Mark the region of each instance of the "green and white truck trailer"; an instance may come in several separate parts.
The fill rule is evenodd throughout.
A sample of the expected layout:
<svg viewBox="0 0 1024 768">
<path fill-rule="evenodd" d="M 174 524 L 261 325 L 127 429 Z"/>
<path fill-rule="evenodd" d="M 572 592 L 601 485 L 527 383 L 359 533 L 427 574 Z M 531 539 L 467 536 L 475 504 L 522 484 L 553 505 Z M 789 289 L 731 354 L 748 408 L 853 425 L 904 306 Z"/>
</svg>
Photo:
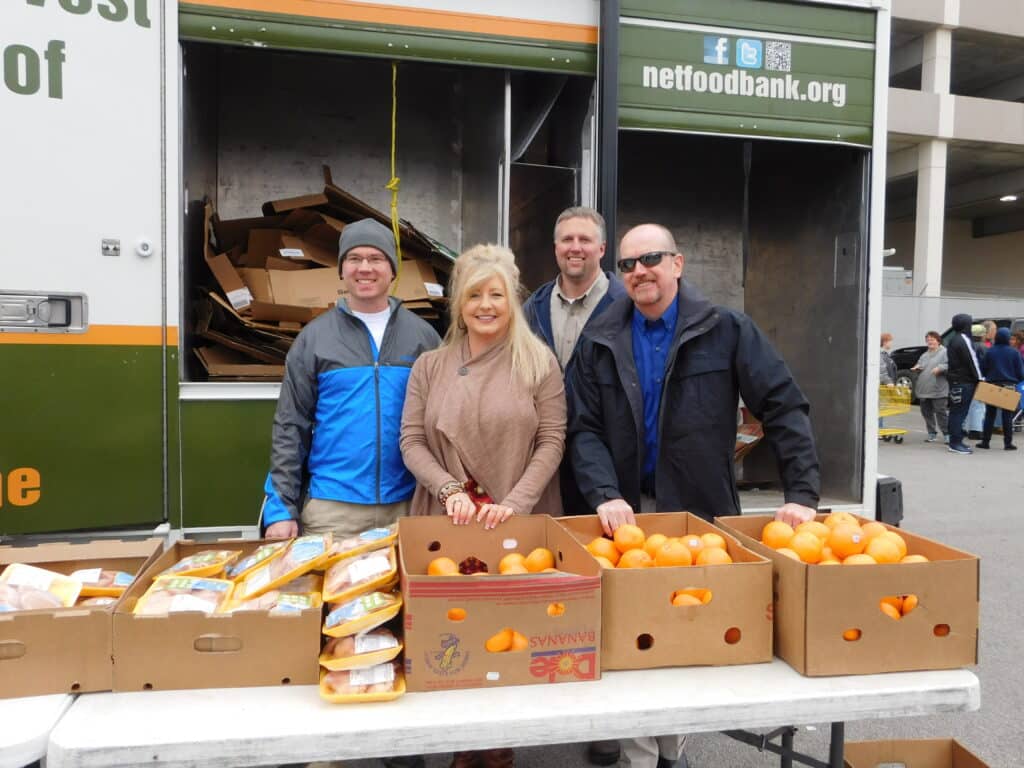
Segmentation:
<svg viewBox="0 0 1024 768">
<path fill-rule="evenodd" d="M 393 61 L 397 62 L 396 127 L 400 215 L 455 251 L 482 240 L 507 243 L 516 251 L 531 288 L 554 274 L 549 231 L 560 208 L 576 203 L 597 205 L 610 221 L 609 241 L 630 225 L 651 219 L 670 226 L 687 258 L 687 275 L 716 301 L 745 310 L 773 337 L 811 401 L 827 502 L 874 511 L 877 355 L 871 342 L 879 332 L 889 18 L 889 0 L 800 1 L 762 0 L 489 0 L 393 0 L 387 3 L 331 0 L 7 0 L 0 9 L 0 100 L 3 244 L 0 257 L 0 536 L 167 525 L 186 531 L 254 526 L 260 508 L 277 384 L 206 381 L 194 360 L 190 302 L 208 276 L 202 253 L 203 200 L 211 200 L 225 220 L 255 215 L 264 201 L 317 191 L 323 165 L 329 165 L 338 184 L 384 211 L 389 201 Z M 743 470 L 748 479 L 774 478 L 770 456 L 753 454 Z"/>
</svg>

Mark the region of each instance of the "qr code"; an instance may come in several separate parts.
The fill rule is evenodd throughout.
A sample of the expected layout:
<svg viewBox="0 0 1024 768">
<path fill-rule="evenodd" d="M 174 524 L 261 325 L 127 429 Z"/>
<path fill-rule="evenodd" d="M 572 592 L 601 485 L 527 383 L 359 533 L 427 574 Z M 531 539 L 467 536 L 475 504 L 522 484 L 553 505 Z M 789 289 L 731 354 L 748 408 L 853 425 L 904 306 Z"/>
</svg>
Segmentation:
<svg viewBox="0 0 1024 768">
<path fill-rule="evenodd" d="M 792 64 L 791 60 L 792 56 L 792 43 L 776 41 L 766 41 L 765 46 L 765 69 L 771 71 L 790 72 Z"/>
</svg>

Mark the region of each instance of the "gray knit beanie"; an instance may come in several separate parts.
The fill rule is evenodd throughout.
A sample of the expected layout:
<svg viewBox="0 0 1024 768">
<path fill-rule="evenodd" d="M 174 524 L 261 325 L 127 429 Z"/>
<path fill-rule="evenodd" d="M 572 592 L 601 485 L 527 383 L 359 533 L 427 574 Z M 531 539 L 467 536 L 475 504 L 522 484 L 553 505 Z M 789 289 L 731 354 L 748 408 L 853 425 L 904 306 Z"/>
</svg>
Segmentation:
<svg viewBox="0 0 1024 768">
<path fill-rule="evenodd" d="M 362 246 L 370 246 L 378 249 L 387 257 L 391 265 L 394 278 L 398 272 L 395 239 L 392 230 L 374 219 L 363 219 L 346 225 L 342 231 L 339 240 L 339 263 L 352 248 Z"/>
</svg>

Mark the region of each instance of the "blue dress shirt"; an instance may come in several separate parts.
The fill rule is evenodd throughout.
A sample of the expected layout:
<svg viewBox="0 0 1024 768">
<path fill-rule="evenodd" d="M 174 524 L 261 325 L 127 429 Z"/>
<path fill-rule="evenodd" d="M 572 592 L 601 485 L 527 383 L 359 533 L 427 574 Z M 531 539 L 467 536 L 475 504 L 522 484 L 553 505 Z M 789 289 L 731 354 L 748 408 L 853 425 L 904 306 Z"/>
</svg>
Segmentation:
<svg viewBox="0 0 1024 768">
<path fill-rule="evenodd" d="M 644 445 L 642 471 L 643 475 L 641 486 L 645 493 L 653 493 L 655 472 L 658 453 L 658 415 L 669 349 L 675 332 L 678 308 L 677 296 L 661 317 L 655 320 L 648 320 L 641 312 L 634 308 L 632 322 L 633 355 L 641 385 L 644 420 Z"/>
</svg>

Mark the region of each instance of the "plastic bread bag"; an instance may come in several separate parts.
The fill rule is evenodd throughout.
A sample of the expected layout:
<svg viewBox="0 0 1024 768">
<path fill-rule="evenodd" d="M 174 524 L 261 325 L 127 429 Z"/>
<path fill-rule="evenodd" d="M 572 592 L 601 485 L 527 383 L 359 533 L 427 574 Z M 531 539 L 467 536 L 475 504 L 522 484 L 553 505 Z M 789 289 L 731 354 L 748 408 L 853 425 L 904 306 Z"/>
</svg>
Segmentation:
<svg viewBox="0 0 1024 768">
<path fill-rule="evenodd" d="M 323 648 L 319 659 L 320 665 L 329 670 L 335 671 L 376 665 L 394 659 L 402 650 L 402 644 L 388 628 L 379 628 L 351 636 L 329 638 Z"/>
<path fill-rule="evenodd" d="M 397 560 L 394 546 L 389 548 L 367 552 L 361 555 L 338 562 L 325 573 L 324 584 L 324 599 L 328 602 L 344 602 L 358 595 L 383 587 L 393 580 L 397 573 Z"/>
<path fill-rule="evenodd" d="M 320 591 L 305 593 L 293 593 L 280 590 L 272 590 L 257 597 L 242 601 L 229 601 L 223 609 L 223 613 L 231 613 L 243 611 L 266 610 L 272 613 L 298 613 L 311 608 L 319 608 L 322 604 Z"/>
<path fill-rule="evenodd" d="M 331 553 L 324 567 L 330 567 L 341 561 L 376 549 L 380 549 L 395 542 L 398 535 L 398 527 L 396 522 L 390 526 L 372 528 L 353 536 L 335 540 L 331 548 Z"/>
<path fill-rule="evenodd" d="M 75 607 L 89 607 L 91 608 L 111 606 L 117 603 L 118 598 L 113 596 L 88 596 L 84 597 L 80 597 Z"/>
<path fill-rule="evenodd" d="M 204 550 L 188 556 L 184 558 L 165 570 L 160 576 L 171 575 L 206 577 L 218 577 L 226 567 L 238 559 L 240 552 L 236 550 Z"/>
<path fill-rule="evenodd" d="M 303 536 L 296 538 L 282 555 L 264 563 L 249 573 L 238 585 L 235 597 L 239 600 L 247 600 L 279 587 L 304 574 L 322 567 L 328 556 L 333 540 L 330 533 Z"/>
<path fill-rule="evenodd" d="M 322 669 L 319 690 L 322 698 L 333 703 L 363 703 L 396 699 L 405 693 L 405 680 L 398 662 L 387 662 L 370 667 L 356 669 L 333 671 Z"/>
<path fill-rule="evenodd" d="M 388 621 L 399 613 L 402 603 L 401 598 L 398 594 L 389 592 L 372 592 L 355 598 L 347 602 L 331 606 L 323 626 L 323 634 L 333 637 L 341 637 L 355 634 L 375 628 Z"/>
<path fill-rule="evenodd" d="M 225 570 L 225 577 L 237 581 L 241 580 L 256 568 L 272 559 L 284 554 L 291 542 L 287 540 L 281 540 L 262 544 L 248 555 L 227 566 Z"/>
<path fill-rule="evenodd" d="M 92 597 L 97 596 L 116 597 L 121 595 L 134 580 L 134 576 L 128 572 L 98 568 L 76 570 L 69 576 L 83 583 L 79 596 Z"/>
<path fill-rule="evenodd" d="M 148 590 L 139 600 L 133 612 L 138 615 L 164 615 L 175 612 L 198 611 L 208 614 L 213 613 L 223 606 L 230 597 L 234 583 L 226 580 L 189 576 L 162 575 L 156 578 Z"/>
<path fill-rule="evenodd" d="M 7 585 L 6 596 L 0 595 L 0 604 L 22 606 L 8 610 L 28 610 L 41 608 L 69 607 L 74 605 L 81 591 L 82 583 L 64 574 L 21 563 L 11 563 L 0 575 L 0 585 Z M 52 596 L 53 600 L 37 594 L 37 592 L 47 593 Z"/>
</svg>

